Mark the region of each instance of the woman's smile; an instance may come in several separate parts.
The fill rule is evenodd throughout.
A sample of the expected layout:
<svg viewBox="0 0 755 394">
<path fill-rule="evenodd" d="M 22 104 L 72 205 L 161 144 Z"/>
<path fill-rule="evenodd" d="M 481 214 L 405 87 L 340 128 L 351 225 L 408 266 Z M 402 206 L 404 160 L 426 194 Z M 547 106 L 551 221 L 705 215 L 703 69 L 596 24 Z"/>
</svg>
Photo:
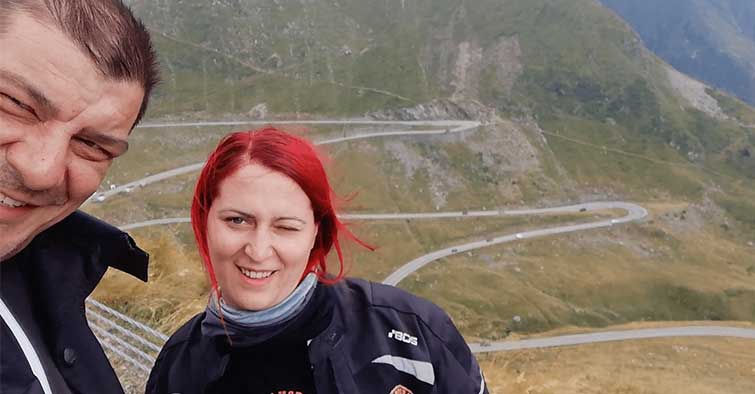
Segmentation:
<svg viewBox="0 0 755 394">
<path fill-rule="evenodd" d="M 253 286 L 262 286 L 266 285 L 274 279 L 275 273 L 278 271 L 260 271 L 243 268 L 237 266 L 241 275 L 241 279 L 246 283 Z"/>
</svg>

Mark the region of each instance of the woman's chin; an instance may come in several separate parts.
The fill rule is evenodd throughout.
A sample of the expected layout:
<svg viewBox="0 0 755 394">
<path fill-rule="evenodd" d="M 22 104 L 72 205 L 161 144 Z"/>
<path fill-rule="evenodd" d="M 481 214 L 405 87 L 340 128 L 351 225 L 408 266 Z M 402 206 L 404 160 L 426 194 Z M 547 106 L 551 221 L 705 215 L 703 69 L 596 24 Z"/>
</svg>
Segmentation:
<svg viewBox="0 0 755 394">
<path fill-rule="evenodd" d="M 264 310 L 268 309 L 275 304 L 265 296 L 258 294 L 252 297 L 251 296 L 239 297 L 242 299 L 236 299 L 226 300 L 230 306 L 236 309 L 255 312 Z"/>
</svg>

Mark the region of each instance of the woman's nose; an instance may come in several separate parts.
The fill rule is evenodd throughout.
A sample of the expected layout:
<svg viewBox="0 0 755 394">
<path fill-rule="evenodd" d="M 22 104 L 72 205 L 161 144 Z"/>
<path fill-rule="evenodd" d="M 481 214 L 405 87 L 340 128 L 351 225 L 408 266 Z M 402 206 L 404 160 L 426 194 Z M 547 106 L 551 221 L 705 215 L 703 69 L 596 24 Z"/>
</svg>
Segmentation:
<svg viewBox="0 0 755 394">
<path fill-rule="evenodd" d="M 270 236 L 266 230 L 257 230 L 245 246 L 245 253 L 254 261 L 263 261 L 268 258 L 269 258 L 272 253 L 272 246 L 270 240 Z"/>
</svg>

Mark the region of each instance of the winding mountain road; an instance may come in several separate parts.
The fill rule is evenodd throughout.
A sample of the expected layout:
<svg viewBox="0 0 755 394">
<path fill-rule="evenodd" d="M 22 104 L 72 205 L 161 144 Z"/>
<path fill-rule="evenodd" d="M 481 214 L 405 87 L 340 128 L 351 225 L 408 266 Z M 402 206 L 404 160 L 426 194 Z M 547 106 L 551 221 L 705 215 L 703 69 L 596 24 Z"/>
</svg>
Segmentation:
<svg viewBox="0 0 755 394">
<path fill-rule="evenodd" d="M 623 217 L 578 224 L 542 228 L 470 242 L 437 250 L 407 262 L 388 276 L 383 283 L 395 286 L 408 276 L 425 266 L 442 258 L 476 249 L 509 242 L 547 236 L 609 227 L 642 220 L 649 214 L 646 209 L 633 203 L 617 201 L 583 203 L 559 207 L 512 210 L 477 210 L 444 212 L 410 213 L 342 214 L 342 218 L 348 220 L 411 220 L 482 217 L 538 215 L 571 213 L 612 209 L 621 209 L 627 212 Z M 680 327 L 610 331 L 487 343 L 470 343 L 470 348 L 476 353 L 552 347 L 627 340 L 669 337 L 704 336 L 731 337 L 755 339 L 755 329 L 720 326 L 684 326 Z M 440 127 L 434 130 L 397 130 L 352 135 L 316 142 L 321 145 L 361 139 L 394 136 L 438 135 L 472 130 L 480 126 L 480 122 L 462 121 L 375 121 L 358 119 L 354 120 L 285 121 L 201 122 L 145 124 L 138 128 L 202 127 L 215 126 L 288 124 L 376 125 L 380 124 L 422 127 Z M 132 332 L 121 339 L 113 335 L 102 338 L 108 348 L 108 342 L 125 342 L 125 337 L 140 345 L 140 350 L 131 350 L 145 360 L 150 362 L 156 346 L 145 345 L 146 340 L 137 337 L 142 333 L 147 337 L 155 338 L 150 343 L 159 345 L 165 336 L 97 302 L 97 308 L 112 315 L 114 319 L 108 319 L 95 312 L 89 312 L 97 320 L 101 320 L 111 328 L 117 318 L 127 322 Z M 200 170 L 204 163 L 195 163 L 149 176 L 94 195 L 89 199 L 100 202 L 115 195 L 180 175 Z M 157 219 L 124 225 L 120 229 L 129 230 L 143 227 L 190 222 L 187 217 Z M 142 362 L 138 362 L 137 369 L 144 370 L 146 365 Z M 102 334 L 103 327 L 95 324 L 97 333 Z M 133 357 L 127 356 L 126 361 L 136 362 Z M 123 350 L 117 350 L 116 354 L 123 356 Z M 115 332 L 123 333 L 123 329 L 115 328 Z"/>
</svg>

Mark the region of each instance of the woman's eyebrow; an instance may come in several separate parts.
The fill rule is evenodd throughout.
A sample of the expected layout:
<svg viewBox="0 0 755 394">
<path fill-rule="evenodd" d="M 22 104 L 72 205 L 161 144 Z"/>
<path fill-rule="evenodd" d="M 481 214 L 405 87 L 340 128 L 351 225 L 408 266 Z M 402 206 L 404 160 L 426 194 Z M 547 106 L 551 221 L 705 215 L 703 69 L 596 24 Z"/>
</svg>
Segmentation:
<svg viewBox="0 0 755 394">
<path fill-rule="evenodd" d="M 306 221 L 297 217 L 284 216 L 276 218 L 276 221 L 286 220 L 290 220 L 299 222 L 302 224 L 306 224 Z"/>
<path fill-rule="evenodd" d="M 255 217 L 252 214 L 241 211 L 237 209 L 224 209 L 219 212 L 221 213 L 226 213 L 224 214 L 231 213 L 237 214 L 240 216 L 244 216 L 242 217 L 248 218 Z"/>
<path fill-rule="evenodd" d="M 236 214 L 245 218 L 255 218 L 255 215 L 233 208 L 223 209 L 218 213 L 224 214 L 231 213 Z M 278 216 L 280 217 L 275 217 L 274 221 L 282 221 L 286 220 L 299 222 L 303 225 L 307 223 L 306 220 L 293 216 Z"/>
</svg>

